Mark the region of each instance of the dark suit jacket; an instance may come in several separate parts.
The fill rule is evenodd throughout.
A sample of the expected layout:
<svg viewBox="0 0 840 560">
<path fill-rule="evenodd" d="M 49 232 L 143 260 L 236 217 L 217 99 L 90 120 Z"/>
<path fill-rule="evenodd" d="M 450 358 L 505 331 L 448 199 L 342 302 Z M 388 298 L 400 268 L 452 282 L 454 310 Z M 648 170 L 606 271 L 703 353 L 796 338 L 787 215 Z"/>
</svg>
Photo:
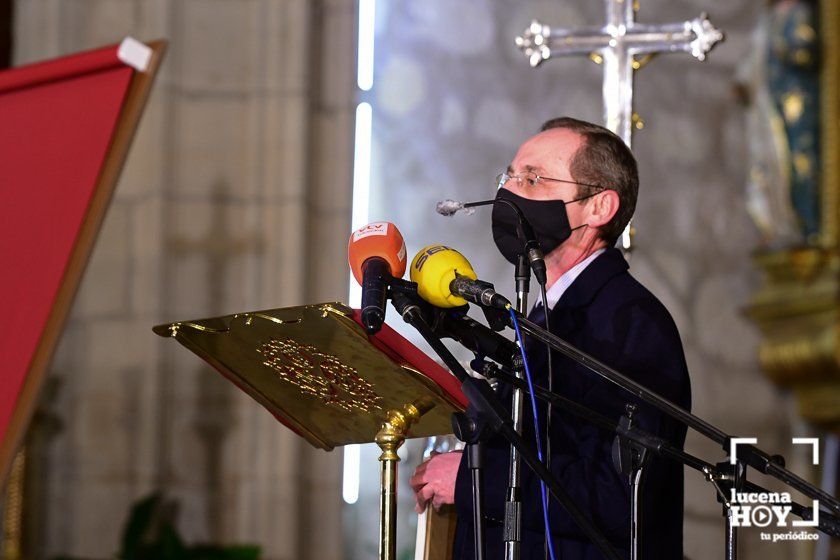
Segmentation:
<svg viewBox="0 0 840 560">
<path fill-rule="evenodd" d="M 668 311 L 654 296 L 628 273 L 628 265 L 619 250 L 610 248 L 589 264 L 563 295 L 550 314 L 551 331 L 591 355 L 686 409 L 691 408 L 690 384 L 679 333 Z M 553 410 L 551 469 L 580 508 L 614 544 L 619 553 L 629 558 L 629 485 L 615 470 L 611 456 L 613 436 L 554 406 Z M 648 464 L 642 493 L 642 560 L 682 560 L 683 467 L 673 462 L 653 456 Z M 569 359 L 553 353 L 554 390 L 571 399 L 617 421 L 630 401 L 639 407 L 634 417 L 638 426 L 682 448 L 686 433 L 685 428 Z M 502 525 L 509 461 L 509 446 L 498 437 L 486 445 L 484 497 L 487 522 L 487 559 L 503 558 Z M 544 524 L 537 477 L 523 463 L 522 476 L 523 500 L 522 560 L 544 558 Z M 603 556 L 586 538 L 569 515 L 552 498 L 550 508 L 550 524 L 558 560 L 601 560 Z M 461 462 L 456 487 L 457 524 L 454 559 L 473 559 L 472 522 L 470 477 L 465 459 Z M 530 341 L 525 344 L 535 384 L 547 386 L 546 346 Z M 533 421 L 530 406 L 526 404 L 524 425 L 527 441 L 534 443 Z M 541 429 L 545 433 L 545 406 L 538 403 Z M 508 402 L 510 390 L 502 390 L 499 395 Z"/>
</svg>

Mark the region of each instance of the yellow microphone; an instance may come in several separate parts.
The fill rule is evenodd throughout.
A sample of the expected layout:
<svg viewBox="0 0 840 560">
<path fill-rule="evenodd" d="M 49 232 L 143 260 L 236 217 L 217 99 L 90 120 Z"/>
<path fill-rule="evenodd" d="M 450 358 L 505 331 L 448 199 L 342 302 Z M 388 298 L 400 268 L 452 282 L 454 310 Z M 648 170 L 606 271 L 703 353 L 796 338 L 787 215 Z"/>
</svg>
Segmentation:
<svg viewBox="0 0 840 560">
<path fill-rule="evenodd" d="M 468 260 L 459 252 L 449 247 L 437 244 L 428 246 L 420 250 L 413 259 L 410 268 L 410 280 L 418 284 L 418 294 L 426 301 L 438 307 L 447 308 L 463 306 L 470 302 L 489 307 L 504 308 L 510 305 L 509 301 L 494 290 L 491 284 L 477 280 L 477 276 Z"/>
</svg>

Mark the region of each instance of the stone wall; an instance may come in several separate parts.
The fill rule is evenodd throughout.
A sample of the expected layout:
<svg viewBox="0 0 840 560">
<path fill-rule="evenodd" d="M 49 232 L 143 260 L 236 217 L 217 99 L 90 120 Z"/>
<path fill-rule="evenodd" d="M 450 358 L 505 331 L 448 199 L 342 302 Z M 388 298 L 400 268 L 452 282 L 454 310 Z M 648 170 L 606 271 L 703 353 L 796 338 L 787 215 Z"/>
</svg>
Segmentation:
<svg viewBox="0 0 840 560">
<path fill-rule="evenodd" d="M 152 325 L 168 321 L 345 298 L 347 286 L 345 244 L 350 225 L 355 16 L 354 3 L 336 0 L 59 0 L 21 0 L 15 5 L 15 63 L 20 64 L 118 42 L 127 34 L 140 39 L 168 39 L 169 49 L 54 361 L 51 381 L 55 397 L 43 407 L 61 427 L 38 450 L 37 481 L 30 527 L 32 559 L 64 554 L 90 558 L 112 557 L 130 503 L 156 488 L 180 502 L 180 527 L 188 541 L 262 544 L 267 559 L 327 558 L 340 556 L 340 454 L 313 450 L 183 348 L 150 332 Z"/>
</svg>

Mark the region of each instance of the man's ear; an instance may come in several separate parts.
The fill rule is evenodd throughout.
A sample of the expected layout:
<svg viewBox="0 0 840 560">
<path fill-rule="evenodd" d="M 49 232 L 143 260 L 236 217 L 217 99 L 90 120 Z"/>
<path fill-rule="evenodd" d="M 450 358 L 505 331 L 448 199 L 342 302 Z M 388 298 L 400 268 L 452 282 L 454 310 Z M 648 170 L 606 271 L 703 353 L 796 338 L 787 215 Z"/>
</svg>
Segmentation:
<svg viewBox="0 0 840 560">
<path fill-rule="evenodd" d="M 592 227 L 600 227 L 610 222 L 617 212 L 620 204 L 619 197 L 616 191 L 612 190 L 605 190 L 594 197 L 589 205 L 589 216 L 587 220 L 588 225 Z"/>
</svg>

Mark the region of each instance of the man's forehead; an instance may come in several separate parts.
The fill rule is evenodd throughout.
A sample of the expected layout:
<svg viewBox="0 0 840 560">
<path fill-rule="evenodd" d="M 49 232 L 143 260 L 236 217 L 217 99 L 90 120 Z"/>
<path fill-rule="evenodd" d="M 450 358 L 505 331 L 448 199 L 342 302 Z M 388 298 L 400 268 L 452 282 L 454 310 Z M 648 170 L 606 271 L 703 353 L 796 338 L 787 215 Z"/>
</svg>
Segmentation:
<svg viewBox="0 0 840 560">
<path fill-rule="evenodd" d="M 545 171 L 545 166 L 551 166 L 562 163 L 568 163 L 577 151 L 583 141 L 583 137 L 579 134 L 567 129 L 557 128 L 541 132 L 530 138 L 523 143 L 516 154 L 514 161 L 523 170 L 538 172 Z"/>
<path fill-rule="evenodd" d="M 540 132 L 527 140 L 523 145 L 530 144 L 552 149 L 572 148 L 573 152 L 583 141 L 583 136 L 576 131 L 564 128 L 555 128 Z"/>
</svg>

